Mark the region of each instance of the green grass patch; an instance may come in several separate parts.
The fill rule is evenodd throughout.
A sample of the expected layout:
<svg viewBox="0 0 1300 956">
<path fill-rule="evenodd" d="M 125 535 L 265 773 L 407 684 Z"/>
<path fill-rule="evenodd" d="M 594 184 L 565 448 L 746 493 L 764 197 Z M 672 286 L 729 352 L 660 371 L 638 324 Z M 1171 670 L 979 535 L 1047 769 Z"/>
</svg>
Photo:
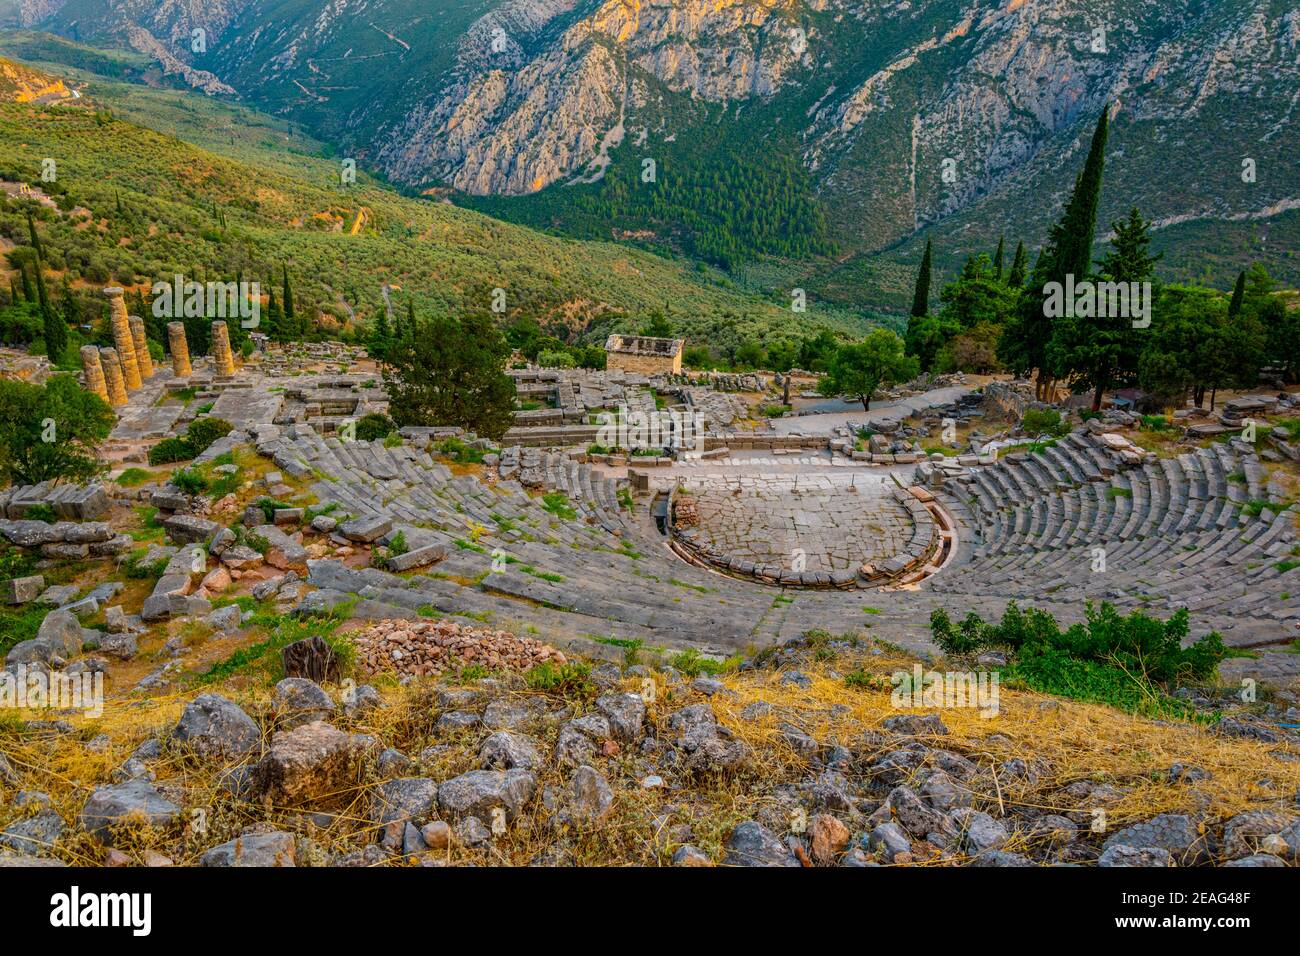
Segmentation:
<svg viewBox="0 0 1300 956">
<path fill-rule="evenodd" d="M 703 675 L 713 676 L 731 671 L 737 668 L 743 659 L 742 655 L 735 655 L 722 661 L 718 661 L 701 655 L 698 650 L 691 648 L 672 656 L 668 661 L 669 666 L 691 677 Z"/>
<path fill-rule="evenodd" d="M 126 468 L 115 480 L 115 483 L 124 487 L 137 487 L 153 479 L 154 475 L 147 470 L 137 467 Z"/>
<path fill-rule="evenodd" d="M 595 696 L 597 687 L 590 679 L 591 665 L 581 662 L 571 662 L 561 665 L 545 662 L 526 671 L 523 676 L 526 686 L 533 690 L 566 697 L 589 698 Z"/>
</svg>

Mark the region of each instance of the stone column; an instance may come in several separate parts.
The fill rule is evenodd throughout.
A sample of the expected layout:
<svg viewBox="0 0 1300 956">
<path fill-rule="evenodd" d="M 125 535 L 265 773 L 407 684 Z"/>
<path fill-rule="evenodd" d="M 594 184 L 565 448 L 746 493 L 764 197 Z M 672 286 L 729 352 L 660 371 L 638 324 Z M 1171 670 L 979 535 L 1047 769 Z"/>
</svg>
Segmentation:
<svg viewBox="0 0 1300 956">
<path fill-rule="evenodd" d="M 111 315 L 111 324 L 117 355 L 125 385 L 128 391 L 138 389 L 142 383 L 135 355 L 135 346 L 123 297 L 123 290 L 119 287 L 107 287 L 102 291 L 109 299 Z"/>
<path fill-rule="evenodd" d="M 111 399 L 106 384 L 104 371 L 101 363 L 98 349 L 92 345 L 81 346 L 80 352 L 85 376 L 85 388 L 107 402 Z"/>
<path fill-rule="evenodd" d="M 129 324 L 136 356 L 137 365 L 142 381 L 152 377 L 154 370 L 148 347 L 145 324 L 142 318 L 135 316 L 129 316 Z"/>
<path fill-rule="evenodd" d="M 184 322 L 174 321 L 167 325 L 170 352 L 172 361 L 173 373 L 179 377 L 188 377 L 192 374 L 192 370 L 185 331 Z"/>
<path fill-rule="evenodd" d="M 236 374 L 227 326 L 224 321 L 214 321 L 212 325 L 211 348 L 217 375 L 222 376 L 232 376 Z"/>
<path fill-rule="evenodd" d="M 112 348 L 105 348 L 100 350 L 102 366 L 105 375 L 110 404 L 114 406 L 121 406 L 126 404 L 128 400 L 128 395 L 117 351 Z"/>
</svg>

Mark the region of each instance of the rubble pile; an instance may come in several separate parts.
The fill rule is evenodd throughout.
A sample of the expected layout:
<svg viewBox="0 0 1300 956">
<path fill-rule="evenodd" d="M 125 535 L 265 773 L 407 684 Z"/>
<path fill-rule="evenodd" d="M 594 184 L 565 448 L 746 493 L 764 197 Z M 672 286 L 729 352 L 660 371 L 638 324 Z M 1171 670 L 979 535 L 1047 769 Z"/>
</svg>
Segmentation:
<svg viewBox="0 0 1300 956">
<path fill-rule="evenodd" d="M 395 672 L 402 675 L 421 676 L 437 675 L 474 665 L 493 670 L 523 671 L 546 662 L 559 665 L 566 663 L 566 657 L 554 647 L 526 637 L 518 637 L 508 632 L 464 626 L 449 620 L 412 622 L 403 620 L 390 620 L 377 623 L 354 636 L 358 668 L 362 673 Z"/>
</svg>

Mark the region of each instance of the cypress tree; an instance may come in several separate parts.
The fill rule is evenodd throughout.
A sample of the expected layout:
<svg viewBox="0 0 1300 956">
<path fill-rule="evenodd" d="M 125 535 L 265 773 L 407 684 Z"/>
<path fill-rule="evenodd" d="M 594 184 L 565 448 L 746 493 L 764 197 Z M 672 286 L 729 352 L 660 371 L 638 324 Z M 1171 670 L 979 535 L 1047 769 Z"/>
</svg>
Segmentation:
<svg viewBox="0 0 1300 956">
<path fill-rule="evenodd" d="M 43 258 L 43 249 L 34 223 L 34 219 L 30 209 L 27 212 L 27 222 L 29 229 L 30 244 L 35 250 L 39 268 L 39 263 Z"/>
<path fill-rule="evenodd" d="M 11 276 L 10 281 L 10 285 L 11 305 L 16 304 L 20 301 L 20 293 L 15 279 Z"/>
<path fill-rule="evenodd" d="M 273 286 L 268 285 L 268 302 L 262 331 L 276 341 L 283 341 L 283 324 L 281 311 L 274 294 Z"/>
<path fill-rule="evenodd" d="M 1016 289 L 1020 288 L 1024 285 L 1026 273 L 1027 256 L 1023 241 L 1019 241 L 1014 256 L 1007 283 L 1011 288 Z"/>
<path fill-rule="evenodd" d="M 1004 258 L 1004 237 L 1000 236 L 992 264 L 995 279 L 1000 282 L 1003 276 Z"/>
<path fill-rule="evenodd" d="M 286 325 L 292 328 L 295 322 L 295 311 L 294 304 L 287 267 L 282 265 L 282 307 Z"/>
<path fill-rule="evenodd" d="M 32 302 L 36 301 L 36 294 L 29 271 L 25 262 L 20 264 L 19 270 L 21 278 L 23 294 L 23 299 L 28 302 Z"/>
<path fill-rule="evenodd" d="M 1229 319 L 1235 318 L 1241 311 L 1244 299 L 1246 284 L 1246 274 L 1243 269 L 1238 275 L 1230 302 L 1228 312 Z"/>
<path fill-rule="evenodd" d="M 416 319 L 413 298 L 413 296 L 408 296 L 407 322 L 399 327 L 399 339 L 404 343 L 408 341 L 413 333 L 416 323 Z"/>
<path fill-rule="evenodd" d="M 923 317 L 928 315 L 928 300 L 931 277 L 932 255 L 932 242 L 928 239 L 916 282 L 913 302 L 910 314 L 915 317 Z"/>
<path fill-rule="evenodd" d="M 378 313 L 373 327 L 368 345 L 368 352 L 372 357 L 381 362 L 387 361 L 393 347 L 393 339 L 387 317 L 387 311 L 381 309 Z"/>
<path fill-rule="evenodd" d="M 1097 219 L 1104 167 L 1104 153 L 1108 135 L 1108 104 L 1103 109 L 1094 132 L 1087 159 L 1058 228 L 1054 233 L 1054 278 L 1061 282 L 1066 274 L 1073 274 L 1077 281 L 1083 281 L 1091 270 L 1092 261 L 1091 252 Z"/>
<path fill-rule="evenodd" d="M 1086 280 L 1091 271 L 1091 251 L 1104 169 L 1104 152 L 1108 134 L 1108 103 L 1103 109 L 1092 138 L 1089 153 L 1060 219 L 1050 230 L 1048 240 L 1034 267 L 1027 292 L 1022 298 L 1019 313 L 1004 329 L 999 351 L 1005 362 L 1022 374 L 1037 368 L 1036 395 L 1040 401 L 1048 401 L 1058 370 L 1052 368 L 1049 349 L 1054 331 L 1053 320 L 1045 315 L 1046 286 L 1053 282 L 1065 285 L 1067 276 L 1073 276 L 1077 282 Z"/>
<path fill-rule="evenodd" d="M 62 318 L 54 312 L 49 301 L 39 259 L 35 265 L 38 298 L 43 321 L 43 333 L 47 354 L 52 364 L 57 364 L 66 351 L 68 343 L 67 327 Z"/>
</svg>

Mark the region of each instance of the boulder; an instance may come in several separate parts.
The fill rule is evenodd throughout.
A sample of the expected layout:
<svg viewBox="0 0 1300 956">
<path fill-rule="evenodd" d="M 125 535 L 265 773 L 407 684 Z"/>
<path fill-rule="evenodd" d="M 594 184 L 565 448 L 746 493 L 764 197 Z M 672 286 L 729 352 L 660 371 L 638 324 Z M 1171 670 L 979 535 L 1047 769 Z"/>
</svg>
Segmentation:
<svg viewBox="0 0 1300 956">
<path fill-rule="evenodd" d="M 690 844 L 685 844 L 677 849 L 672 858 L 672 865 L 678 867 L 712 867 L 712 862 L 705 852 Z"/>
<path fill-rule="evenodd" d="M 589 825 L 600 821 L 608 815 L 613 805 L 614 794 L 605 778 L 591 766 L 580 766 L 574 772 L 563 796 L 564 804 L 560 815 L 562 821 L 579 825 Z"/>
<path fill-rule="evenodd" d="M 811 842 L 813 860 L 820 865 L 827 866 L 834 864 L 847 846 L 850 838 L 849 829 L 836 817 L 829 814 L 817 814 L 810 822 L 809 831 Z"/>
<path fill-rule="evenodd" d="M 60 609 L 53 611 L 46 615 L 36 635 L 36 639 L 45 641 L 61 652 L 60 657 L 69 658 L 81 652 L 83 642 L 81 625 L 76 616 L 69 611 Z"/>
<path fill-rule="evenodd" d="M 337 527 L 338 532 L 351 541 L 362 543 L 370 543 L 375 541 L 392 531 L 392 519 L 376 516 L 366 516 L 352 519 L 344 522 Z"/>
<path fill-rule="evenodd" d="M 251 534 L 264 538 L 268 545 L 265 555 L 265 562 L 278 569 L 287 571 L 291 570 L 306 574 L 308 554 L 305 548 L 274 524 L 262 524 L 253 528 Z M 229 565 L 223 554 L 223 562 Z"/>
<path fill-rule="evenodd" d="M 58 813 L 50 809 L 39 811 L 35 816 L 12 823 L 0 833 L 0 845 L 16 852 L 40 856 L 48 855 L 52 850 L 55 843 L 65 830 L 65 825 Z"/>
<path fill-rule="evenodd" d="M 645 736 L 644 725 L 646 710 L 645 703 L 639 695 L 630 693 L 604 695 L 596 700 L 595 708 L 608 719 L 614 737 L 623 742 L 637 743 Z"/>
<path fill-rule="evenodd" d="M 479 758 L 481 769 L 507 769 L 536 770 L 542 765 L 541 757 L 535 740 L 530 737 L 505 731 L 498 731 L 485 739 L 479 750 Z"/>
<path fill-rule="evenodd" d="M 232 604 L 216 609 L 206 616 L 205 621 L 215 631 L 219 633 L 232 633 L 240 628 L 242 621 L 242 609 L 237 605 Z"/>
<path fill-rule="evenodd" d="M 441 808 L 455 818 L 473 816 L 490 820 L 492 810 L 497 807 L 504 808 L 508 820 L 515 820 L 536 790 L 538 778 L 529 770 L 513 769 L 504 771 L 486 770 L 471 771 L 446 782 L 438 789 L 438 801 Z"/>
<path fill-rule="evenodd" d="M 324 720 L 332 716 L 337 708 L 327 692 L 314 682 L 304 678 L 290 677 L 282 680 L 276 685 L 272 702 L 279 726 L 289 728 L 316 721 Z"/>
<path fill-rule="evenodd" d="M 1231 860 L 1251 855 L 1262 849 L 1266 849 L 1263 842 L 1274 835 L 1281 838 L 1292 862 L 1300 862 L 1300 818 L 1278 811 L 1256 810 L 1238 814 L 1225 824 L 1223 832 L 1223 855 Z M 1281 850 L 1283 845 L 1275 848 Z"/>
<path fill-rule="evenodd" d="M 731 833 L 727 841 L 725 855 L 721 865 L 728 866 L 761 867 L 797 867 L 801 865 L 789 848 L 771 832 L 755 821 L 751 820 L 738 824 Z"/>
<path fill-rule="evenodd" d="M 237 705 L 220 695 L 208 693 L 201 695 L 187 705 L 173 733 L 173 737 L 204 757 L 240 758 L 260 750 L 262 735 L 256 723 Z"/>
<path fill-rule="evenodd" d="M 372 738 L 345 733 L 329 724 L 318 721 L 276 733 L 261 761 L 253 767 L 249 777 L 249 795 L 275 805 L 299 805 L 305 803 L 347 803 L 362 780 L 366 752 L 374 742 Z"/>
<path fill-rule="evenodd" d="M 222 527 L 215 521 L 194 516 L 181 514 L 172 516 L 163 522 L 164 529 L 169 539 L 176 544 L 206 544 Z"/>
<path fill-rule="evenodd" d="M 380 842 L 393 848 L 402 847 L 404 840 L 406 826 L 430 816 L 437 804 L 438 792 L 437 784 L 431 778 L 409 777 L 389 780 L 379 786 L 371 801 L 370 818 L 380 830 Z"/>
<path fill-rule="evenodd" d="M 10 605 L 16 605 L 25 604 L 35 600 L 41 594 L 45 587 L 43 577 L 39 575 L 15 578 L 0 583 L 0 602 Z"/>
<path fill-rule="evenodd" d="M 296 858 L 295 840 L 292 834 L 283 832 L 247 834 L 212 848 L 202 855 L 200 865 L 206 867 L 294 867 Z"/>
<path fill-rule="evenodd" d="M 1170 853 L 1162 848 L 1152 847 L 1137 848 L 1121 844 L 1111 844 L 1099 857 L 1097 863 L 1098 867 L 1170 867 L 1175 865 Z"/>
<path fill-rule="evenodd" d="M 102 786 L 95 790 L 84 806 L 79 819 L 81 827 L 104 843 L 112 845 L 114 828 L 136 825 L 167 827 L 177 821 L 182 809 L 165 798 L 146 780 L 134 779 L 118 784 Z"/>
<path fill-rule="evenodd" d="M 985 813 L 967 808 L 961 808 L 952 812 L 951 818 L 955 824 L 963 830 L 962 839 L 964 847 L 973 855 L 999 849 L 1009 840 L 1009 834 L 1002 824 Z"/>
<path fill-rule="evenodd" d="M 1123 828 L 1109 837 L 1103 844 L 1103 851 L 1119 844 L 1134 848 L 1157 848 L 1165 850 L 1177 860 L 1189 863 L 1199 856 L 1204 856 L 1204 841 L 1190 817 L 1180 814 L 1161 814 L 1148 820 Z"/>
<path fill-rule="evenodd" d="M 403 572 L 430 565 L 442 560 L 447 556 L 447 548 L 440 544 L 431 544 L 412 549 L 399 554 L 390 556 L 386 561 L 387 570 L 397 573 Z"/>
</svg>

